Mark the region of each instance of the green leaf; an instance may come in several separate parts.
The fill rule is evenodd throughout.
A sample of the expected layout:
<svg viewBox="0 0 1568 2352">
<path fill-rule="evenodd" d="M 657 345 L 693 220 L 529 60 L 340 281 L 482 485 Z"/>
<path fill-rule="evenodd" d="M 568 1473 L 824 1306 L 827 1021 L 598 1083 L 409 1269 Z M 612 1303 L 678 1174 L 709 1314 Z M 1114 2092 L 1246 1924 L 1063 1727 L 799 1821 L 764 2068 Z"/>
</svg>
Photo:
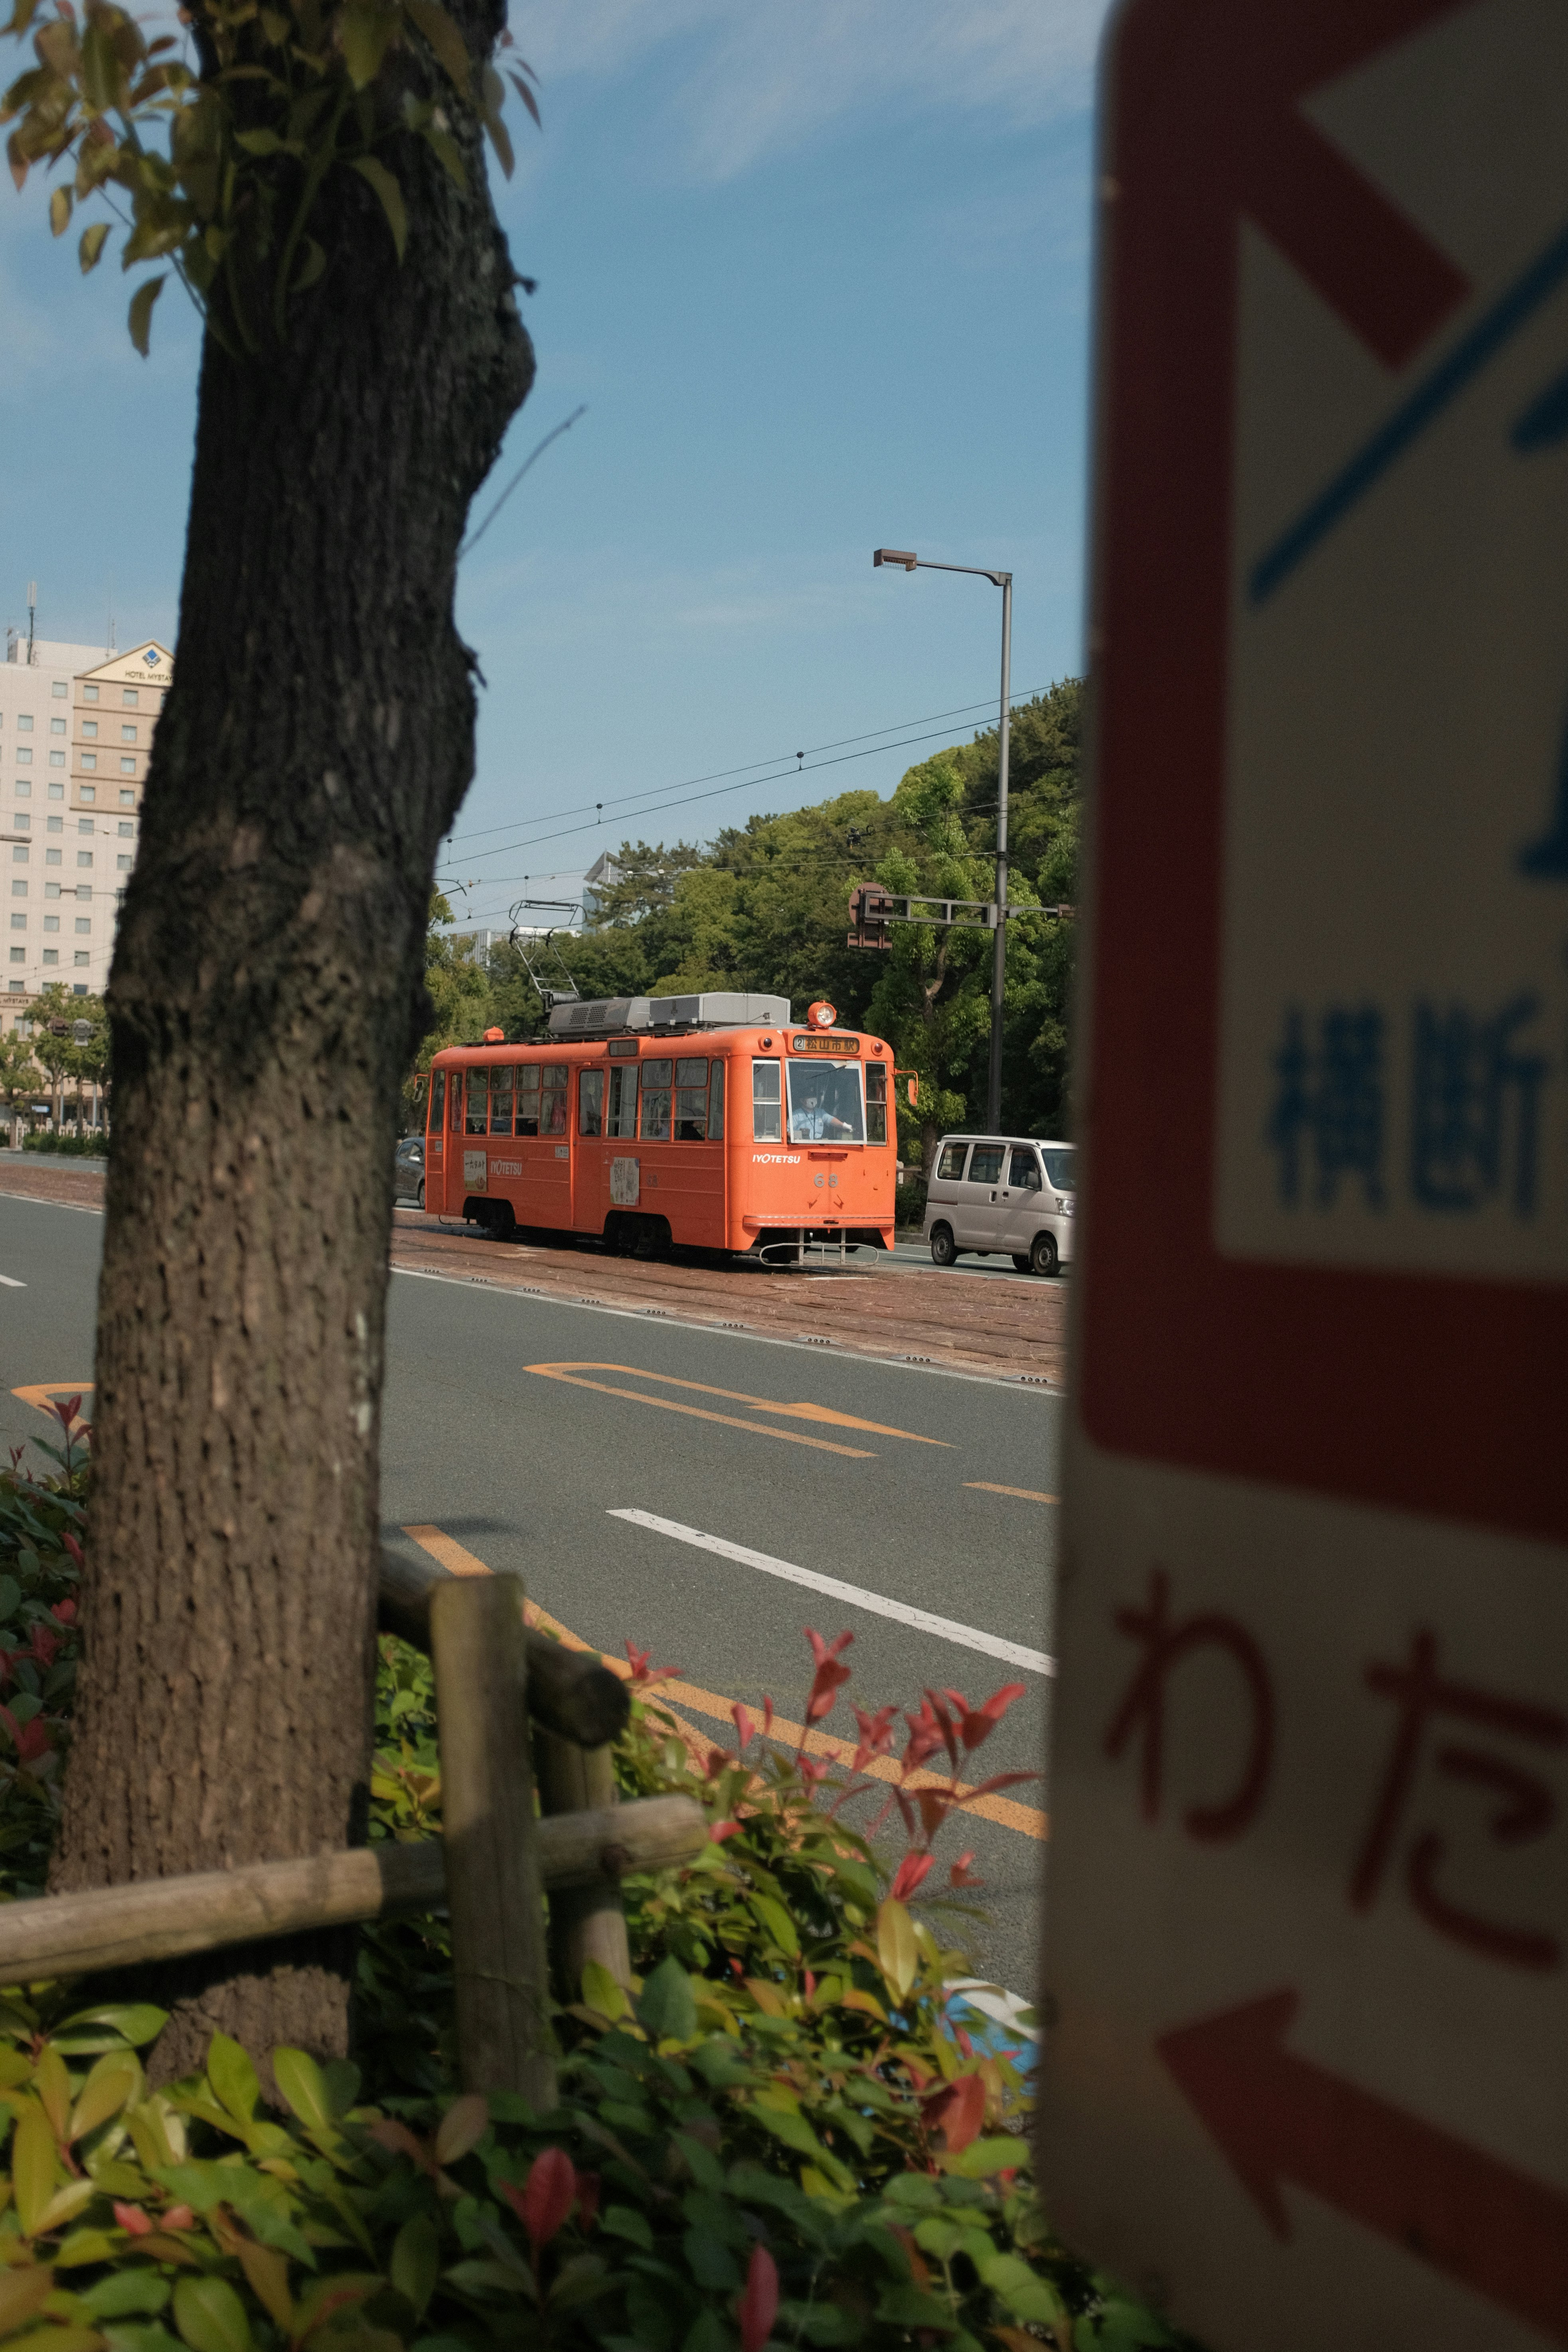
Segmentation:
<svg viewBox="0 0 1568 2352">
<path fill-rule="evenodd" d="M 731 2251 L 713 2231 L 701 2227 L 690 2227 L 683 2233 L 682 2247 L 689 2267 L 699 2285 L 712 2292 L 732 2293 L 742 2284 L 741 2273 Z"/>
<path fill-rule="evenodd" d="M 58 2029 L 54 2038 L 60 2048 L 84 2050 L 89 2047 L 109 2047 L 108 2043 L 67 2042 L 62 2037 L 76 2029 L 103 2025 L 133 2047 L 142 2048 L 154 2040 L 167 2023 L 169 2013 L 152 2004 L 110 2004 L 75 2013 Z"/>
<path fill-rule="evenodd" d="M 273 2052 L 273 2068 L 278 2085 L 290 2110 L 310 2128 L 319 2130 L 327 2128 L 332 2120 L 330 2093 L 319 2064 L 308 2053 L 283 2045 Z"/>
<path fill-rule="evenodd" d="M 630 2013 L 630 2001 L 625 1990 L 612 1973 L 598 1961 L 589 1960 L 584 1967 L 582 1978 L 582 1992 L 584 2002 L 600 2015 L 614 2021 Z"/>
<path fill-rule="evenodd" d="M 326 267 L 325 248 L 315 239 L 306 235 L 301 241 L 303 257 L 289 291 L 297 294 L 305 290 L 321 278 Z"/>
<path fill-rule="evenodd" d="M 394 2242 L 388 2272 L 394 2287 L 414 2309 L 416 2318 L 422 2316 L 433 2293 L 440 2270 L 439 2235 L 435 2222 L 427 2213 L 416 2213 L 405 2222 Z"/>
<path fill-rule="evenodd" d="M 363 89 L 377 78 L 387 47 L 398 27 L 398 13 L 395 8 L 349 5 L 342 9 L 339 21 L 342 55 L 354 89 Z"/>
<path fill-rule="evenodd" d="M 56 2140 L 47 2118 L 40 2107 L 30 2106 L 18 2117 L 11 2156 L 13 2188 L 17 2213 L 24 2236 L 35 2235 L 56 2189 L 58 2172 Z"/>
<path fill-rule="evenodd" d="M 651 2251 L 654 2242 L 652 2230 L 645 2215 L 634 2208 L 616 2203 L 608 2207 L 602 2217 L 599 2227 L 602 2233 L 626 2241 L 647 2251 Z"/>
<path fill-rule="evenodd" d="M 299 143 L 286 141 L 271 128 L 261 128 L 235 133 L 235 143 L 246 152 L 260 159 L 279 152 L 300 152 Z"/>
<path fill-rule="evenodd" d="M 1015 2252 L 994 2252 L 976 2263 L 982 2280 L 1018 2318 L 1053 2326 L 1066 2315 L 1066 2307 L 1053 2285 Z"/>
<path fill-rule="evenodd" d="M 49 215 L 52 233 L 57 237 L 63 235 L 69 224 L 73 206 L 71 190 L 60 185 L 52 192 L 49 202 Z"/>
<path fill-rule="evenodd" d="M 752 1908 L 763 1923 L 773 1942 L 789 1958 L 798 1957 L 800 1948 L 798 1936 L 793 1921 L 783 1905 L 772 1896 L 758 1893 L 751 1896 Z"/>
<path fill-rule="evenodd" d="M 8 1574 L 0 1576 L 0 1623 L 6 1622 L 12 1617 L 20 1603 L 21 1596 L 20 1587 L 15 1579 Z"/>
<path fill-rule="evenodd" d="M 136 350 L 145 358 L 149 355 L 149 340 L 153 309 L 166 279 L 161 276 L 153 279 L 143 282 L 133 297 L 130 305 L 128 320 L 131 338 Z"/>
<path fill-rule="evenodd" d="M 907 1997 L 918 1973 L 919 1957 L 912 1920 L 903 1904 L 889 1897 L 879 1907 L 877 1917 L 877 1948 L 882 1973 L 900 2000 Z"/>
<path fill-rule="evenodd" d="M 79 260 L 82 275 L 89 274 L 97 264 L 110 233 L 110 223 L 95 222 L 83 231 L 79 246 Z"/>
<path fill-rule="evenodd" d="M 976 2140 L 956 2154 L 946 2155 L 941 2159 L 943 2171 L 979 2180 L 1004 2169 L 1026 2168 L 1029 2161 L 1028 2143 L 1022 2138 L 1009 2135 Z"/>
<path fill-rule="evenodd" d="M 375 193 L 384 209 L 391 231 L 399 264 L 403 260 L 407 238 L 407 218 L 401 185 L 392 173 L 373 156 L 354 158 L 350 167 L 362 176 Z"/>
<path fill-rule="evenodd" d="M 646 1979 L 637 2005 L 638 2019 L 655 2040 L 689 2041 L 697 2032 L 696 2004 L 689 1978 L 677 1958 L 669 1954 Z"/>
<path fill-rule="evenodd" d="M 363 2079 L 360 2069 L 348 2059 L 330 2060 L 322 2069 L 322 2079 L 330 2114 L 333 2120 L 340 2120 L 349 2113 L 358 2098 Z"/>
<path fill-rule="evenodd" d="M 122 2048 L 101 2056 L 90 2071 L 75 2103 L 70 2118 L 68 2138 L 74 2143 L 116 2115 L 140 2095 L 143 2078 L 141 2064 L 132 2053 Z"/>
<path fill-rule="evenodd" d="M 170 2298 L 170 2284 L 148 2267 L 116 2271 L 98 2281 L 83 2294 L 81 2300 L 93 2318 L 110 2319 L 130 2315 L 153 2315 L 163 2310 Z"/>
<path fill-rule="evenodd" d="M 243 2305 L 234 2287 L 221 2277 L 182 2278 L 174 2290 L 174 2322 L 191 2352 L 252 2352 L 254 2341 Z"/>
<path fill-rule="evenodd" d="M 241 2124 L 249 2123 L 259 2096 L 259 2083 L 249 2055 L 239 2043 L 220 2032 L 214 2033 L 208 2053 L 206 2072 L 208 2084 L 229 2114 Z"/>
<path fill-rule="evenodd" d="M 111 2352 L 184 2352 L 179 2340 L 157 2321 L 142 2322 L 128 2321 L 105 2324 L 101 2333 Z"/>
<path fill-rule="evenodd" d="M 466 194 L 468 184 L 468 173 L 458 147 L 449 132 L 434 124 L 423 127 L 421 134 L 437 155 L 458 188 Z"/>
<path fill-rule="evenodd" d="M 458 26 L 437 0 L 404 0 L 405 12 L 428 42 L 447 76 L 462 97 L 468 98 L 470 89 L 470 58 Z"/>
</svg>

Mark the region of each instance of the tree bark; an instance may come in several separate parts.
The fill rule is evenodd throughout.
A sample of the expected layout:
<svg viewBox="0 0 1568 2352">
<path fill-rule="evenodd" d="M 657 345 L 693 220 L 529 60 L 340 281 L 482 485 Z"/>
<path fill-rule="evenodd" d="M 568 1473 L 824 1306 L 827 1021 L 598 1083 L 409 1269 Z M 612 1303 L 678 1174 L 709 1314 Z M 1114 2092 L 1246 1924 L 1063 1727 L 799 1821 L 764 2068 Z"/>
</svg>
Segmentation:
<svg viewBox="0 0 1568 2352">
<path fill-rule="evenodd" d="M 139 858 L 125 900 L 108 996 L 115 1125 L 99 1307 L 93 1496 L 84 1583 L 84 1672 L 51 1889 L 63 1891 L 315 1854 L 363 1842 L 372 1736 L 383 1327 L 399 1085 L 428 1019 L 422 962 L 434 855 L 473 773 L 474 666 L 452 624 L 456 558 L 468 510 L 534 369 L 472 119 L 455 120 L 469 177 L 460 193 L 425 145 L 404 134 L 384 152 L 405 193 L 410 235 L 400 268 L 375 197 L 356 173 L 334 170 L 310 226 L 330 255 L 325 277 L 292 307 L 287 342 L 239 362 L 205 335 L 175 678 L 153 745 Z M 211 1955 L 160 1972 L 156 1997 L 173 2011 L 152 2065 L 162 2081 L 200 2063 L 216 2028 L 265 2054 L 279 2042 L 333 2055 L 348 2043 L 352 1930 Z M 501 29 L 498 5 L 453 6 L 477 59 Z"/>
</svg>

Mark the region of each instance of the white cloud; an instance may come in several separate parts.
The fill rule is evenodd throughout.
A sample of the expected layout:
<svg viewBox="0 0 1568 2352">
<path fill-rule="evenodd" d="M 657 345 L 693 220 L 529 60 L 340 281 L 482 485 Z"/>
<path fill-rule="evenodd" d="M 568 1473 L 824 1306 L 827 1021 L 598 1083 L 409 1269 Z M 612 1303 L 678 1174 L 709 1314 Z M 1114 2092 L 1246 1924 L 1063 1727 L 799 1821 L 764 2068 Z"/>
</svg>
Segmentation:
<svg viewBox="0 0 1568 2352">
<path fill-rule="evenodd" d="M 693 49 L 694 64 L 679 110 L 685 163 L 698 178 L 720 182 L 799 144 L 862 107 L 921 113 L 989 109 L 1011 127 L 1044 121 L 1087 102 L 1104 0 L 790 0 L 763 6 L 747 0 L 542 0 L 528 16 L 521 45 L 546 80 L 619 72 L 658 46 L 680 38 Z"/>
</svg>

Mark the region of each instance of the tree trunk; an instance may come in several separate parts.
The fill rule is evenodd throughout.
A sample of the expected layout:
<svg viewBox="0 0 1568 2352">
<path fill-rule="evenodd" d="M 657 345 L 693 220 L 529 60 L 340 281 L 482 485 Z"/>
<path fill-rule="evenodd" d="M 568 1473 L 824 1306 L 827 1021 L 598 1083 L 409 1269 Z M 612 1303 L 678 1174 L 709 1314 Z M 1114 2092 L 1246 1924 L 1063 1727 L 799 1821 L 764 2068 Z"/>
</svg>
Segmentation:
<svg viewBox="0 0 1568 2352">
<path fill-rule="evenodd" d="M 335 170 L 310 227 L 330 254 L 325 278 L 294 303 L 287 344 L 241 363 L 205 337 L 175 678 L 153 747 L 138 862 L 125 900 L 108 997 L 115 1124 L 99 1312 L 92 1513 L 84 1587 L 85 1668 L 51 1888 L 60 1891 L 315 1853 L 364 1840 L 371 1745 L 384 1311 L 399 1086 L 428 1019 L 422 965 L 434 855 L 473 772 L 473 665 L 451 621 L 456 559 L 468 505 L 531 381 L 533 363 L 471 119 L 462 120 L 468 194 L 409 136 L 383 151 L 403 184 L 411 227 L 401 268 L 374 195 L 354 172 Z M 198 2064 L 216 2028 L 265 2054 L 279 2042 L 332 2056 L 347 2046 L 353 1937 L 338 1934 L 216 1954 L 160 1973 L 156 1995 L 174 2012 L 153 2056 L 156 2081 Z M 499 7 L 453 7 L 477 57 L 500 30 Z"/>
</svg>

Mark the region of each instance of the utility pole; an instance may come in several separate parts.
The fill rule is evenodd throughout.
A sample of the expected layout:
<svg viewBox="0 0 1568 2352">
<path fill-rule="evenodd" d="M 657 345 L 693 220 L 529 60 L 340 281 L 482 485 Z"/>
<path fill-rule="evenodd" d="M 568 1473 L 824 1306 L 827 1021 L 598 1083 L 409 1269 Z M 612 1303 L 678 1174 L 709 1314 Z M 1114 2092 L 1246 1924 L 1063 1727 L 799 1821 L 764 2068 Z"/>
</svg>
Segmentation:
<svg viewBox="0 0 1568 2352">
<path fill-rule="evenodd" d="M 993 969 L 986 1125 L 992 1133 L 1000 1130 L 1001 1116 L 1002 1046 L 1005 967 L 1011 613 L 1013 576 L 1010 572 L 921 560 L 915 552 L 883 548 L 873 551 L 873 567 L 898 566 L 910 572 L 918 568 L 944 570 L 988 579 L 1003 591 L 994 946 Z"/>
</svg>

